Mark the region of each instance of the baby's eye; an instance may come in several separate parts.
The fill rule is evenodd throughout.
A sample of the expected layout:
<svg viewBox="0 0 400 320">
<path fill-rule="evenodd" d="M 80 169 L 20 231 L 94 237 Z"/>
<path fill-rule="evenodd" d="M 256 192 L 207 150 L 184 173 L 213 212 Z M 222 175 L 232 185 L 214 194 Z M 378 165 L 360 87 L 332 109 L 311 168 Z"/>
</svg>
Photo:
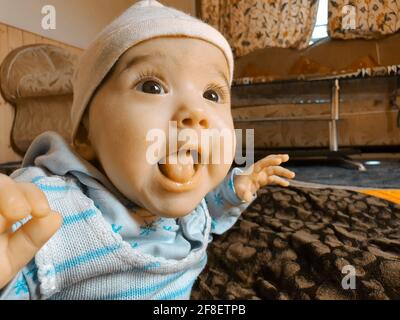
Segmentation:
<svg viewBox="0 0 400 320">
<path fill-rule="evenodd" d="M 147 81 L 142 82 L 137 85 L 136 89 L 145 93 L 152 94 L 159 94 L 157 95 L 165 94 L 165 91 L 162 85 L 159 83 L 155 81 L 151 80 L 147 80 Z"/>
<path fill-rule="evenodd" d="M 218 94 L 215 90 L 206 90 L 208 91 L 204 92 L 203 96 L 204 98 L 215 102 L 219 102 L 220 100 L 220 98 Z"/>
</svg>

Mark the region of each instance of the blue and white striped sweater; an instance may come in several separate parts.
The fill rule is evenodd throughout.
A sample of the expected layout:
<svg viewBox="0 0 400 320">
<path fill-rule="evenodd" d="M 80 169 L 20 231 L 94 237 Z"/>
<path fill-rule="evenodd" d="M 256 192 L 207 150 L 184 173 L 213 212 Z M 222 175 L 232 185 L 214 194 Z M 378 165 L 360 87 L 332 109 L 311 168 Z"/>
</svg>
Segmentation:
<svg viewBox="0 0 400 320">
<path fill-rule="evenodd" d="M 1 299 L 188 299 L 194 282 L 207 263 L 206 248 L 212 238 L 211 233 L 221 234 L 231 227 L 246 207 L 235 195 L 232 180 L 236 170 L 229 175 L 220 186 L 208 194 L 192 213 L 178 220 L 163 218 L 154 224 L 145 228 L 138 225 L 130 216 L 136 207 L 118 193 L 104 176 L 88 163 L 78 157 L 70 148 L 61 137 L 54 133 L 45 133 L 37 138 L 28 151 L 24 161 L 24 167 L 11 175 L 15 180 L 35 183 L 46 195 L 52 209 L 62 214 L 64 219 L 62 227 L 38 253 L 33 261 L 23 269 L 0 295 Z"/>
</svg>

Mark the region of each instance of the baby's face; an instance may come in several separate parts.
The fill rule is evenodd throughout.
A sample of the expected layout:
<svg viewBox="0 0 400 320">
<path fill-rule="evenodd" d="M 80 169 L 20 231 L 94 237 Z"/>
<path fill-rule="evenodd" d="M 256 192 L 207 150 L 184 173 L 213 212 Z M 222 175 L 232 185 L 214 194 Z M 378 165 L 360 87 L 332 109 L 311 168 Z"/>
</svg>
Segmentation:
<svg viewBox="0 0 400 320">
<path fill-rule="evenodd" d="M 132 47 L 121 56 L 108 78 L 98 91 L 91 102 L 89 114 L 89 138 L 103 169 L 110 180 L 125 196 L 144 208 L 157 215 L 167 217 L 181 217 L 191 212 L 199 203 L 204 196 L 221 182 L 228 172 L 234 156 L 234 130 L 230 106 L 229 69 L 224 55 L 217 47 L 202 40 L 187 38 L 156 38 Z M 175 149 L 171 133 L 175 123 L 178 135 L 184 130 L 198 133 L 213 130 L 231 132 L 223 140 L 211 139 L 208 147 L 200 147 L 200 141 L 178 141 Z M 165 133 L 165 141 L 151 139 L 151 134 Z M 216 160 L 209 160 L 217 150 L 221 151 Z M 156 142 L 163 147 L 153 153 Z M 196 158 L 202 161 L 196 164 Z"/>
</svg>

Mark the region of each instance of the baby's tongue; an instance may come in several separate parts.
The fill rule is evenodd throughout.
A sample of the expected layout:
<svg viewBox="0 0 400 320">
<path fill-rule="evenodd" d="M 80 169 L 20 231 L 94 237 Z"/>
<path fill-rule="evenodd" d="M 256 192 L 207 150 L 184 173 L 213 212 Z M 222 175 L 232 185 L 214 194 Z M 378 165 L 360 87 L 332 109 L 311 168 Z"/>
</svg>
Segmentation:
<svg viewBox="0 0 400 320">
<path fill-rule="evenodd" d="M 160 169 L 163 174 L 170 179 L 177 182 L 182 183 L 188 182 L 195 174 L 194 160 L 190 152 L 180 152 L 178 157 L 178 153 L 171 154 L 164 159 L 164 164 L 159 164 Z"/>
</svg>

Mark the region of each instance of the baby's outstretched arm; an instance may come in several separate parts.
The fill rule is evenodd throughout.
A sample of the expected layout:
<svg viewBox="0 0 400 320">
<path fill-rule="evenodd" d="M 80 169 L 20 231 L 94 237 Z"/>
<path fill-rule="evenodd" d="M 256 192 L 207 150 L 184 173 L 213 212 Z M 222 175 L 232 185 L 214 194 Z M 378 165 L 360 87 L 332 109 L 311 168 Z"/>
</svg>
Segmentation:
<svg viewBox="0 0 400 320">
<path fill-rule="evenodd" d="M 292 179 L 296 174 L 280 166 L 281 163 L 288 161 L 289 157 L 286 155 L 271 155 L 257 162 L 245 172 L 238 168 L 234 168 L 227 176 L 222 183 L 205 197 L 212 220 L 212 233 L 219 234 L 223 233 L 233 226 L 242 213 L 255 198 L 257 190 L 262 187 L 269 184 L 277 184 L 283 186 L 288 186 L 289 182 L 281 177 Z"/>
<path fill-rule="evenodd" d="M 216 188 L 207 194 L 205 198 L 210 215 L 212 219 L 211 228 L 211 232 L 217 234 L 222 234 L 233 226 L 242 213 L 250 203 L 245 202 L 237 196 L 234 185 L 234 181 L 242 171 L 240 168 L 234 168 Z"/>
<path fill-rule="evenodd" d="M 296 175 L 291 171 L 280 166 L 283 162 L 287 162 L 289 159 L 289 155 L 283 154 L 285 155 L 271 155 L 264 158 L 255 163 L 248 171 L 241 175 L 235 177 L 234 186 L 238 197 L 247 202 L 251 202 L 258 190 L 265 185 L 274 184 L 285 187 L 289 186 L 289 182 L 282 178 L 293 179 Z"/>
<path fill-rule="evenodd" d="M 16 182 L 7 176 L 0 174 L 0 289 L 2 289 L 35 255 L 40 249 L 53 235 L 58 230 L 62 223 L 62 219 L 60 215 L 51 210 L 46 197 L 42 191 L 33 184 L 29 183 L 20 183 Z M 13 224 L 30 216 L 33 218 L 15 232 L 11 231 Z"/>
</svg>

